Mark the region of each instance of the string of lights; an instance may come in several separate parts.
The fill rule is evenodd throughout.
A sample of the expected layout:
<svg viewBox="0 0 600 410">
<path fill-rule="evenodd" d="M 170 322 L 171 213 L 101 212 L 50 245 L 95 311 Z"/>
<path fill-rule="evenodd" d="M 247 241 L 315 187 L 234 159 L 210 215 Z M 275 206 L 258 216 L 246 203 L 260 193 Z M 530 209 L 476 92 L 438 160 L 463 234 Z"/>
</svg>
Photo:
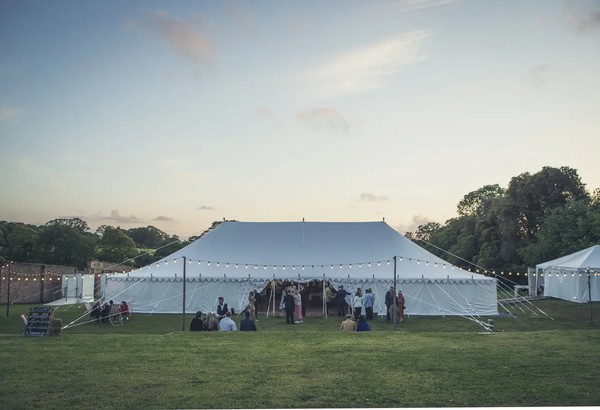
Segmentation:
<svg viewBox="0 0 600 410">
<path fill-rule="evenodd" d="M 390 266 L 394 260 L 386 260 L 321 264 L 261 264 L 213 260 L 191 259 L 186 258 L 188 264 L 196 264 L 200 266 L 223 268 L 227 269 L 280 270 L 300 270 L 320 268 L 332 270 L 337 269 L 361 269 L 384 265 Z M 396 260 L 400 263 L 405 262 L 438 268 L 456 270 L 488 276 L 500 276 L 509 277 L 513 276 L 517 277 L 521 276 L 526 277 L 531 276 L 536 277 L 553 276 L 581 276 L 586 273 L 582 271 L 566 272 L 562 271 L 548 272 L 509 272 L 481 269 L 463 268 L 451 264 L 408 257 L 398 256 Z M 174 264 L 178 264 L 178 259 L 183 259 L 183 256 L 169 260 L 165 260 L 148 265 L 144 268 L 119 271 L 90 274 L 86 273 L 82 274 L 51 272 L 46 271 L 41 273 L 22 272 L 15 270 L 10 270 L 10 279 L 18 281 L 45 281 L 60 280 L 65 274 L 67 278 L 82 275 L 99 278 L 104 274 L 109 275 L 124 274 L 145 269 L 150 269 L 154 266 L 159 267 L 163 265 L 168 266 L 170 262 Z M 2 266 L 2 280 L 8 279 L 9 264 Z M 600 276 L 600 272 L 592 271 L 591 276 Z"/>
</svg>

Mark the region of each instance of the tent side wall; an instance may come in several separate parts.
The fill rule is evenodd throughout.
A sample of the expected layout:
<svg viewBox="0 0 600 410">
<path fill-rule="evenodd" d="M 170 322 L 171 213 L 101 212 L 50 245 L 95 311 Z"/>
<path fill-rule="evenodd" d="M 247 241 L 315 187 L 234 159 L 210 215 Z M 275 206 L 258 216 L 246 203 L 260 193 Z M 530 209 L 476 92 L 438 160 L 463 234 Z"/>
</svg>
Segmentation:
<svg viewBox="0 0 600 410">
<path fill-rule="evenodd" d="M 398 280 L 398 289 L 402 290 L 406 299 L 406 315 L 457 316 L 484 316 L 497 315 L 496 281 L 492 279 L 488 280 Z M 108 299 L 128 301 L 135 312 L 146 313 L 182 313 L 182 304 L 183 284 L 181 279 L 150 279 L 109 277 L 106 282 Z M 225 301 L 239 313 L 246 307 L 249 292 L 254 289 L 262 290 L 270 281 L 266 279 L 230 279 L 196 278 L 186 280 L 186 311 L 191 313 L 199 310 L 205 313 L 215 311 L 218 297 L 223 296 Z M 352 293 L 359 287 L 364 290 L 368 287 L 372 287 L 375 298 L 374 314 L 386 316 L 385 294 L 393 283 L 388 280 L 367 279 L 363 280 L 349 280 L 333 279 L 329 282 L 336 287 L 340 285 Z M 351 304 L 350 298 L 346 301 Z"/>
<path fill-rule="evenodd" d="M 540 272 L 544 274 L 544 296 L 552 297 L 579 303 L 587 303 L 589 300 L 588 276 L 584 269 L 573 269 L 555 266 L 545 268 Z M 590 275 L 590 283 L 591 287 L 592 301 L 600 301 L 600 281 L 598 275 L 594 272 L 599 272 L 600 268 L 595 268 Z"/>
</svg>

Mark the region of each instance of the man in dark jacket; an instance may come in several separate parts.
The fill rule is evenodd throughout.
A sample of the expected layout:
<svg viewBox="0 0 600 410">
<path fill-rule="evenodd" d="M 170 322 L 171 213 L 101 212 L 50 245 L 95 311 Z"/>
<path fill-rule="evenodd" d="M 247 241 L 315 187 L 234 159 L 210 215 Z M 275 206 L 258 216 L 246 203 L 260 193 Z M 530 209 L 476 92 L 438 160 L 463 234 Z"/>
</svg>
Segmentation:
<svg viewBox="0 0 600 410">
<path fill-rule="evenodd" d="M 392 320 L 392 316 L 394 316 L 394 304 L 395 300 L 397 306 L 397 299 L 395 295 L 394 288 L 390 287 L 389 291 L 385 294 L 386 316 L 387 321 L 391 321 Z"/>
<path fill-rule="evenodd" d="M 340 285 L 335 295 L 335 299 L 338 309 L 338 317 L 344 317 L 346 313 L 346 309 L 347 303 L 345 298 L 350 294 Z"/>
<path fill-rule="evenodd" d="M 286 323 L 289 324 L 294 324 L 294 320 L 295 302 L 293 294 L 289 291 L 290 292 L 286 292 L 286 294 L 284 298 L 285 309 L 286 313 Z"/>
<path fill-rule="evenodd" d="M 245 315 L 245 319 L 243 319 L 240 323 L 240 331 L 257 331 L 256 325 L 254 321 L 250 319 L 250 312 L 246 310 Z"/>
</svg>

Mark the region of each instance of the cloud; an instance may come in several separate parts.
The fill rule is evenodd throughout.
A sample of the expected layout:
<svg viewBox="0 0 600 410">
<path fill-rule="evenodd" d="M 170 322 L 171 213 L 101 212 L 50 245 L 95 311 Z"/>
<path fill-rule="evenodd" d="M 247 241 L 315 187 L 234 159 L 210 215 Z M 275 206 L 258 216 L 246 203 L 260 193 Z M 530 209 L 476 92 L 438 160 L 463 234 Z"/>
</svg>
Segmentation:
<svg viewBox="0 0 600 410">
<path fill-rule="evenodd" d="M 600 2 L 572 1 L 569 4 L 566 14 L 567 20 L 580 32 L 586 32 L 596 30 L 600 30 Z"/>
<path fill-rule="evenodd" d="M 396 227 L 396 229 L 400 232 L 404 234 L 407 232 L 415 232 L 419 225 L 422 225 L 432 221 L 428 218 L 421 215 L 414 215 L 411 220 L 409 224 L 401 224 Z"/>
<path fill-rule="evenodd" d="M 379 201 L 388 201 L 389 199 L 388 197 L 379 195 L 380 196 L 369 193 L 362 193 L 360 196 L 360 201 L 376 202 Z"/>
<path fill-rule="evenodd" d="M 12 121 L 16 121 L 20 119 L 24 111 L 24 109 L 20 107 L 2 105 L 0 108 L 0 121 L 5 121 L 7 122 Z"/>
<path fill-rule="evenodd" d="M 340 112 L 333 108 L 322 107 L 311 110 L 298 112 L 297 116 L 298 120 L 302 123 L 316 130 L 323 130 L 343 133 L 347 133 L 349 129 L 349 124 L 341 114 Z"/>
<path fill-rule="evenodd" d="M 427 59 L 423 49 L 426 40 L 430 37 L 430 33 L 423 31 L 415 31 L 391 38 L 360 48 L 341 53 L 324 62 L 317 67 L 302 75 L 301 79 L 303 92 L 322 98 L 331 98 L 369 91 L 380 88 L 389 82 L 391 77 L 403 67 Z"/>
<path fill-rule="evenodd" d="M 163 37 L 179 56 L 195 64 L 212 65 L 216 59 L 216 52 L 211 39 L 206 35 L 196 25 L 172 17 L 165 11 L 160 10 L 155 12 L 149 17 L 148 22 L 149 26 Z"/>
<path fill-rule="evenodd" d="M 99 218 L 101 219 L 120 223 L 136 223 L 140 222 L 138 218 L 133 215 L 126 217 L 120 215 L 118 210 L 111 210 L 110 216 L 104 217 Z"/>
<path fill-rule="evenodd" d="M 548 67 L 546 64 L 539 64 L 530 68 L 527 72 L 524 79 L 527 83 L 535 89 L 538 89 L 542 87 L 546 84 L 546 79 L 545 81 L 544 74 Z"/>
<path fill-rule="evenodd" d="M 153 221 L 174 221 L 174 219 L 166 216 L 158 216 L 155 218 L 151 220 Z"/>
<path fill-rule="evenodd" d="M 202 205 L 200 206 L 199 206 L 195 209 L 202 210 L 213 210 L 213 207 L 211 206 Z"/>
<path fill-rule="evenodd" d="M 418 10 L 447 5 L 455 3 L 455 0 L 397 0 L 391 1 L 388 4 L 387 10 L 394 12 L 398 12 L 403 13 L 410 12 Z"/>
<path fill-rule="evenodd" d="M 255 116 L 259 118 L 271 118 L 275 115 L 273 111 L 264 106 L 260 105 L 258 105 L 255 109 Z"/>
</svg>

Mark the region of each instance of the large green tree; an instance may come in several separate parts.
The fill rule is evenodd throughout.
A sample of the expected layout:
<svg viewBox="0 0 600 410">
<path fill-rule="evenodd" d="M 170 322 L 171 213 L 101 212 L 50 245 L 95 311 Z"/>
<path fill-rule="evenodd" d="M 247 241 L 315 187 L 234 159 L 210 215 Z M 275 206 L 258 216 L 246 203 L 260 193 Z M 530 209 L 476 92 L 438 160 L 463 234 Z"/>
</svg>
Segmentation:
<svg viewBox="0 0 600 410">
<path fill-rule="evenodd" d="M 93 256 L 96 239 L 93 235 L 86 235 L 78 228 L 63 224 L 48 224 L 40 228 L 39 243 L 38 241 L 40 258 L 39 262 L 58 265 L 73 266 L 84 269 Z"/>
<path fill-rule="evenodd" d="M 537 234 L 537 241 L 525 247 L 520 251 L 527 266 L 534 266 L 538 263 L 558 258 L 596 244 L 600 242 L 600 210 L 585 200 L 571 202 L 563 207 L 558 207 L 548 211 Z"/>
<path fill-rule="evenodd" d="M 22 262 L 30 262 L 38 260 L 37 250 L 39 234 L 39 230 L 37 226 L 21 223 L 12 223 L 8 234 L 6 238 L 6 247 L 7 245 L 6 259 Z"/>
<path fill-rule="evenodd" d="M 96 257 L 101 260 L 109 262 L 122 263 L 129 262 L 129 259 L 135 257 L 138 253 L 135 243 L 124 231 L 118 228 L 108 226 L 104 229 L 102 237 L 97 244 L 96 253 Z"/>
<path fill-rule="evenodd" d="M 168 234 L 153 226 L 143 227 L 133 228 L 126 231 L 127 235 L 133 239 L 137 247 L 141 248 L 154 249 L 166 244 L 171 239 Z"/>
</svg>

